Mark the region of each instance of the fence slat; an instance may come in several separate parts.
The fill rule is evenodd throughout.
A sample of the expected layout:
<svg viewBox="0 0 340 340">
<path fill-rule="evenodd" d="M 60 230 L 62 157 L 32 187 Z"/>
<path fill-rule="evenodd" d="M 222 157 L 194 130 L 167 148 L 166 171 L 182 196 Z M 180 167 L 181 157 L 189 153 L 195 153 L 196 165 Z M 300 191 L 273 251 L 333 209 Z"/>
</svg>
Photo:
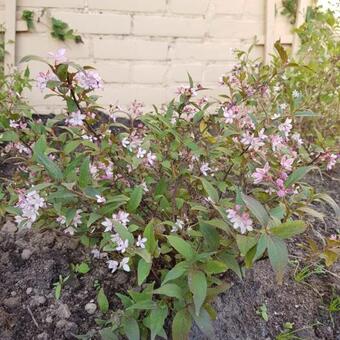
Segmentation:
<svg viewBox="0 0 340 340">
<path fill-rule="evenodd" d="M 4 60 L 5 74 L 8 74 L 15 63 L 15 49 L 16 27 L 16 0 L 5 0 L 5 32 L 4 37 L 5 41 L 6 51 Z"/>
<path fill-rule="evenodd" d="M 265 22 L 265 28 L 264 59 L 266 64 L 268 64 L 270 60 L 270 54 L 273 53 L 275 38 L 275 0 L 266 0 Z"/>
</svg>

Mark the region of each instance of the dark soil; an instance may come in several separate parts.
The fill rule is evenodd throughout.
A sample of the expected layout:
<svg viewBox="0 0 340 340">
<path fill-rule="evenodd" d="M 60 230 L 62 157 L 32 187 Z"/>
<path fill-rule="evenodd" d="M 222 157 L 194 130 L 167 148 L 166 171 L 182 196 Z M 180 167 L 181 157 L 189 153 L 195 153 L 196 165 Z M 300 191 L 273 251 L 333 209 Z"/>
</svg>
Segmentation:
<svg viewBox="0 0 340 340">
<path fill-rule="evenodd" d="M 53 284 L 58 281 L 60 274 L 64 277 L 70 274 L 70 263 L 77 264 L 87 259 L 87 254 L 84 248 L 80 246 L 78 240 L 49 231 L 39 232 L 28 230 L 15 231 L 16 227 L 11 222 L 7 222 L 0 232 L 0 340 L 27 340 L 37 339 L 48 340 L 75 339 L 75 334 L 83 334 L 94 331 L 97 327 L 94 319 L 104 317 L 98 309 L 91 315 L 85 309 L 85 305 L 92 302 L 96 303 L 96 280 L 102 285 L 110 303 L 110 308 L 114 309 L 120 305 L 115 293 L 122 292 L 130 286 L 135 280 L 134 276 L 121 271 L 111 274 L 104 260 L 93 260 L 90 266 L 92 271 L 85 275 L 71 275 L 62 289 L 60 300 L 56 300 L 54 293 Z"/>
<path fill-rule="evenodd" d="M 104 260 L 90 260 L 87 250 L 82 247 L 76 239 L 50 231 L 41 232 L 28 230 L 17 231 L 15 225 L 9 221 L 0 230 L 0 340 L 30 340 L 34 339 L 51 340 L 76 339 L 75 334 L 88 334 L 99 329 L 94 319 L 109 318 L 97 309 L 92 315 L 85 310 L 85 305 L 92 302 L 96 303 L 96 282 L 100 283 L 106 292 L 112 311 L 121 307 L 115 293 L 124 291 L 133 285 L 135 281 L 134 275 L 119 271 L 111 275 Z M 248 270 L 243 281 L 230 274 L 226 279 L 234 284 L 228 291 L 217 298 L 215 305 L 218 318 L 214 321 L 215 339 L 226 340 L 240 340 L 275 339 L 283 330 L 283 324 L 289 322 L 294 324 L 293 329 L 300 330 L 293 334 L 303 339 L 340 339 L 340 313 L 330 314 L 327 309 L 330 301 L 336 294 L 340 295 L 340 267 L 339 262 L 329 269 L 334 275 L 328 273 L 314 274 L 302 283 L 298 283 L 293 279 L 296 263 L 292 263 L 281 286 L 277 285 L 274 274 L 267 259 L 257 262 L 252 270 Z M 332 211 L 324 205 L 316 207 L 325 213 L 325 222 L 312 221 L 308 236 L 320 242 L 321 235 L 336 234 L 337 222 Z M 87 274 L 72 275 L 64 286 L 59 300 L 55 299 L 53 284 L 58 281 L 59 275 L 65 277 L 71 273 L 70 264 L 79 263 L 85 260 L 89 260 L 91 271 Z M 325 177 L 321 183 L 319 179 L 310 178 L 319 185 L 319 191 L 327 192 L 339 203 L 340 195 L 338 182 Z M 297 258 L 301 257 L 302 251 L 297 244 L 303 243 L 304 239 L 300 238 L 290 243 L 290 253 Z M 195 326 L 190 337 L 196 340 L 207 339 Z M 268 310 L 268 322 L 256 313 L 263 304 Z M 100 339 L 93 335 L 92 339 Z"/>
</svg>

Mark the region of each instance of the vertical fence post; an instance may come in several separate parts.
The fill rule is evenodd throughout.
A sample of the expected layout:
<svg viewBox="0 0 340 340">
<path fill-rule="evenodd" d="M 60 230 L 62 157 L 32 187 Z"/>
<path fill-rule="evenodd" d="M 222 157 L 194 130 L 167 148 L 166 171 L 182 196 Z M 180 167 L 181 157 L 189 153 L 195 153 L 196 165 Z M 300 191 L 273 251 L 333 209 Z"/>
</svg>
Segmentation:
<svg viewBox="0 0 340 340">
<path fill-rule="evenodd" d="M 274 48 L 275 36 L 275 0 L 266 0 L 265 22 L 265 31 L 264 52 L 264 60 L 266 64 L 268 64 L 270 60 L 270 54 L 273 53 Z"/>
<path fill-rule="evenodd" d="M 16 0 L 5 0 L 5 32 L 4 36 L 5 42 L 5 46 L 6 54 L 5 52 L 4 62 L 5 74 L 8 74 L 13 66 L 15 65 L 15 49 L 16 27 Z"/>
<path fill-rule="evenodd" d="M 305 20 L 307 8 L 310 4 L 310 0 L 298 0 L 298 6 L 297 10 L 296 19 L 295 28 L 297 28 L 303 24 Z M 299 38 L 297 34 L 295 32 L 293 36 L 292 51 L 292 55 L 295 55 L 297 52 L 299 48 Z"/>
</svg>

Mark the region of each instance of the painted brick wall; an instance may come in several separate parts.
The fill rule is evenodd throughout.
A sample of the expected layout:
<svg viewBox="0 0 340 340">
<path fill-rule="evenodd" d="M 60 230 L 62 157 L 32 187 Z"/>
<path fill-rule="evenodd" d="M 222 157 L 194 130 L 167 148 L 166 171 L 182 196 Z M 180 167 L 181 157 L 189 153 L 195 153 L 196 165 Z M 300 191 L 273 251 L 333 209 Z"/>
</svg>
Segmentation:
<svg viewBox="0 0 340 340">
<path fill-rule="evenodd" d="M 260 44 L 253 50 L 256 56 L 263 57 L 263 49 L 265 22 L 265 0 L 88 0 L 17 0 L 17 19 L 24 9 L 32 9 L 39 17 L 43 7 L 45 12 L 36 28 L 36 32 L 17 32 L 16 57 L 17 61 L 28 53 L 43 56 L 48 52 L 63 46 L 67 47 L 69 57 L 80 63 L 93 65 L 97 68 L 105 81 L 105 89 L 99 93 L 103 97 L 101 102 L 106 105 L 118 103 L 124 106 L 134 99 L 144 101 L 148 106 L 152 104 L 160 104 L 172 97 L 176 87 L 186 82 L 188 72 L 192 75 L 193 79 L 216 89 L 219 76 L 230 69 L 234 61 L 232 48 L 247 48 L 256 34 Z M 77 45 L 69 42 L 64 44 L 54 40 L 49 36 L 48 15 L 65 21 L 83 37 L 84 44 Z M 29 96 L 32 103 L 41 111 L 50 110 L 61 104 L 50 98 L 47 106 L 43 99 L 43 95 L 35 89 Z M 289 21 L 278 14 L 275 27 L 276 38 L 280 37 L 288 43 L 291 39 Z M 43 65 L 32 63 L 32 73 L 34 76 Z M 278 8 L 281 1 L 277 0 Z"/>
</svg>

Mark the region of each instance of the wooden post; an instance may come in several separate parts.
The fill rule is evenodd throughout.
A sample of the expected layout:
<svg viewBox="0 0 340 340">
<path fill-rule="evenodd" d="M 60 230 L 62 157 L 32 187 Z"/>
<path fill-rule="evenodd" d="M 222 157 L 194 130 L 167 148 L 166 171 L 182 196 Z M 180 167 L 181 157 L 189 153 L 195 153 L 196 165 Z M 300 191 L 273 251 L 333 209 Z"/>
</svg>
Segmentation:
<svg viewBox="0 0 340 340">
<path fill-rule="evenodd" d="M 274 50 L 275 36 L 275 0 L 266 0 L 265 22 L 265 31 L 264 52 L 264 60 L 266 64 L 268 64 L 270 60 L 270 54 L 272 54 Z"/>
<path fill-rule="evenodd" d="M 5 42 L 5 46 L 6 54 L 5 52 L 4 62 L 5 74 L 8 74 L 13 66 L 15 65 L 15 50 L 16 28 L 16 0 L 5 0 L 5 32 L 4 36 Z"/>
<path fill-rule="evenodd" d="M 297 10 L 296 19 L 295 28 L 297 28 L 303 24 L 305 20 L 306 14 L 307 9 L 310 4 L 310 0 L 298 0 L 298 6 Z M 292 47 L 292 55 L 295 55 L 297 52 L 299 48 L 299 43 L 300 43 L 298 35 L 295 33 L 294 32 Z"/>
</svg>

